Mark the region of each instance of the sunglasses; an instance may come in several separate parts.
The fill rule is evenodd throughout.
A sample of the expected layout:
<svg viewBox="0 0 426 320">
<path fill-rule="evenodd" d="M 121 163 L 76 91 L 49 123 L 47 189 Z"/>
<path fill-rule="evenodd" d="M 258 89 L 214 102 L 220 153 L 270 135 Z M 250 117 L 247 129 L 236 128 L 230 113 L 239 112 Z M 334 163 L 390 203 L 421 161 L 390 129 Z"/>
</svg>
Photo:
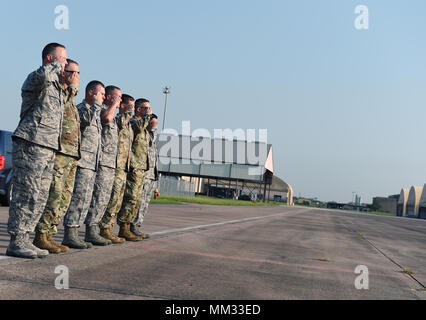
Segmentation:
<svg viewBox="0 0 426 320">
<path fill-rule="evenodd" d="M 80 73 L 81 72 L 77 71 L 63 70 L 66 72 L 72 73 L 76 73 L 80 75 Z"/>
</svg>

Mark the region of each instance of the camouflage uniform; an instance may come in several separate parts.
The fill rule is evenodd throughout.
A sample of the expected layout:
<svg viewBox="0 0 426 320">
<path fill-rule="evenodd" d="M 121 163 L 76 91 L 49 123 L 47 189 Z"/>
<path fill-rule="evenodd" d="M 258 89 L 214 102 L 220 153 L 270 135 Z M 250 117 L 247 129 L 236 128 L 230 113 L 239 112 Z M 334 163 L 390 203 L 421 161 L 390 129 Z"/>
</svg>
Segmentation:
<svg viewBox="0 0 426 320">
<path fill-rule="evenodd" d="M 64 227 L 80 227 L 86 217 L 91 202 L 96 174 L 98 168 L 101 149 L 101 135 L 102 127 L 100 117 L 100 113 L 102 108 L 102 104 L 95 100 L 92 106 L 88 105 L 86 101 L 84 101 L 77 106 L 80 118 L 81 142 L 81 158 L 78 163 L 77 171 L 75 181 L 74 189 L 70 205 L 65 217 L 64 222 Z"/>
<path fill-rule="evenodd" d="M 145 216 L 148 210 L 149 205 L 153 193 L 157 187 L 158 175 L 158 159 L 157 136 L 157 131 L 149 131 L 150 137 L 148 152 L 149 169 L 146 173 L 145 180 L 143 187 L 143 190 L 140 202 L 137 206 L 139 209 L 135 219 L 132 223 L 133 226 L 141 227 Z"/>
<path fill-rule="evenodd" d="M 22 103 L 20 117 L 20 122 L 13 136 L 13 188 L 11 204 L 9 210 L 8 232 L 12 235 L 24 234 L 28 232 L 33 232 L 38 222 L 46 204 L 52 179 L 55 153 L 60 147 L 59 137 L 62 130 L 62 119 L 64 111 L 63 92 L 60 87 L 59 80 L 59 75 L 63 67 L 60 62 L 55 62 L 39 68 L 28 76 L 22 87 Z"/>
<path fill-rule="evenodd" d="M 147 154 L 150 134 L 146 129 L 152 116 L 147 114 L 141 119 L 134 117 L 131 120 L 131 124 L 134 135 L 134 139 L 131 150 L 130 169 L 127 176 L 126 186 L 124 195 L 123 204 L 118 215 L 118 223 L 121 224 L 131 223 L 135 219 L 138 208 L 137 206 L 140 201 L 144 182 L 145 172 L 149 167 Z"/>
<path fill-rule="evenodd" d="M 117 163 L 110 201 L 109 202 L 106 211 L 103 216 L 99 225 L 103 229 L 112 228 L 115 222 L 116 216 L 122 205 L 126 184 L 127 176 L 130 166 L 130 162 L 131 148 L 133 140 L 133 131 L 130 124 L 131 115 L 133 111 L 130 110 L 122 114 L 117 115 L 118 120 L 117 122 L 119 131 L 118 134 L 118 146 Z"/>
<path fill-rule="evenodd" d="M 75 105 L 74 99 L 78 92 L 78 88 L 74 85 L 70 85 L 68 89 L 63 89 L 65 97 L 65 102 L 62 129 L 60 149 L 55 158 L 53 178 L 50 188 L 48 201 L 40 220 L 36 228 L 36 231 L 47 234 L 48 236 L 57 234 L 57 227 L 65 214 L 69 206 L 73 190 L 78 159 L 80 158 L 80 143 L 81 139 L 80 126 L 80 121 L 77 109 Z"/>
<path fill-rule="evenodd" d="M 103 124 L 102 135 L 102 150 L 100 158 L 99 167 L 95 181 L 94 190 L 90 207 L 85 223 L 87 225 L 91 226 L 98 225 L 104 214 L 110 200 L 115 176 L 115 170 L 117 162 L 118 134 L 118 129 L 119 125 L 119 121 L 121 126 L 121 115 L 119 114 L 109 124 Z M 105 106 L 101 113 L 101 118 L 103 112 L 107 111 L 107 107 Z"/>
</svg>

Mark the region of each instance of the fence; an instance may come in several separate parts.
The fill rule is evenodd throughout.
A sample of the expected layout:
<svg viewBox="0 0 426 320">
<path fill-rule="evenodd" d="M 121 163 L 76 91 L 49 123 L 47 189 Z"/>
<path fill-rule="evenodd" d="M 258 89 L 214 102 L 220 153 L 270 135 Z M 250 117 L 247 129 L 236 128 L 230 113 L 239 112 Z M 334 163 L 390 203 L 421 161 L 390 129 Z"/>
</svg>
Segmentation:
<svg viewBox="0 0 426 320">
<path fill-rule="evenodd" d="M 163 195 L 189 196 L 191 197 L 195 196 L 196 186 L 195 182 L 186 181 L 176 177 L 170 176 L 161 175 L 160 179 L 158 184 L 160 193 Z"/>
</svg>

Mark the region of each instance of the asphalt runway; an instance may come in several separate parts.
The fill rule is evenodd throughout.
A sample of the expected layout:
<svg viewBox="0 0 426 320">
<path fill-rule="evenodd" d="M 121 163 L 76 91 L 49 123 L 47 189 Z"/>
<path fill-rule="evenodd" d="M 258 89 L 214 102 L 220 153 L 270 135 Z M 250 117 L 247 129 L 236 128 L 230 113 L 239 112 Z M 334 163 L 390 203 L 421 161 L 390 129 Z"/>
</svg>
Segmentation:
<svg viewBox="0 0 426 320">
<path fill-rule="evenodd" d="M 44 259 L 28 260 L 4 257 L 9 238 L 6 229 L 8 213 L 7 208 L 0 208 L 0 299 L 113 299 L 228 300 L 282 300 L 307 299 L 322 300 L 407 299 L 411 300 L 426 299 L 426 220 L 401 218 L 297 207 L 230 207 L 185 204 L 181 205 L 152 205 L 146 218 L 144 232 L 152 233 L 151 239 L 141 242 L 82 250 L 72 250 L 66 254 L 52 255 Z M 55 286 L 55 280 L 59 275 L 54 272 L 57 266 L 66 266 L 69 271 L 69 290 L 58 290 Z M 354 273 L 358 265 L 368 267 L 360 274 Z M 362 285 L 369 289 L 357 289 L 355 285 L 363 277 Z M 61 241 L 62 229 L 56 240 Z"/>
</svg>

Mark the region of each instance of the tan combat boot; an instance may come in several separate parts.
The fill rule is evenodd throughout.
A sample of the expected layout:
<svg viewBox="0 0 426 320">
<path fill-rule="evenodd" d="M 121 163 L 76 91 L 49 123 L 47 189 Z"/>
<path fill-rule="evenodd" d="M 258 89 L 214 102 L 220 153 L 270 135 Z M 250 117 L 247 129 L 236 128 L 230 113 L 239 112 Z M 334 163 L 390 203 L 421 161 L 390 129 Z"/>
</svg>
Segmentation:
<svg viewBox="0 0 426 320">
<path fill-rule="evenodd" d="M 127 240 L 127 241 L 138 242 L 136 241 L 141 241 L 143 240 L 142 236 L 137 236 L 133 234 L 130 230 L 130 224 L 128 223 L 122 223 L 124 224 L 120 224 L 120 230 L 118 236 Z"/>
<path fill-rule="evenodd" d="M 58 247 L 54 245 L 47 239 L 47 235 L 39 232 L 36 232 L 35 237 L 33 243 L 33 245 L 41 249 L 48 250 L 50 254 L 51 253 L 56 254 L 61 253 L 61 249 Z"/>
<path fill-rule="evenodd" d="M 65 246 L 55 242 L 52 237 L 52 235 L 48 235 L 50 236 L 47 236 L 47 240 L 55 246 L 59 248 L 61 251 L 61 253 L 64 253 L 69 251 L 69 247 Z"/>
<path fill-rule="evenodd" d="M 125 242 L 126 240 L 125 238 L 121 238 L 114 235 L 111 228 L 100 229 L 100 236 L 102 236 L 104 238 L 111 240 L 113 244 L 120 244 Z"/>
</svg>

